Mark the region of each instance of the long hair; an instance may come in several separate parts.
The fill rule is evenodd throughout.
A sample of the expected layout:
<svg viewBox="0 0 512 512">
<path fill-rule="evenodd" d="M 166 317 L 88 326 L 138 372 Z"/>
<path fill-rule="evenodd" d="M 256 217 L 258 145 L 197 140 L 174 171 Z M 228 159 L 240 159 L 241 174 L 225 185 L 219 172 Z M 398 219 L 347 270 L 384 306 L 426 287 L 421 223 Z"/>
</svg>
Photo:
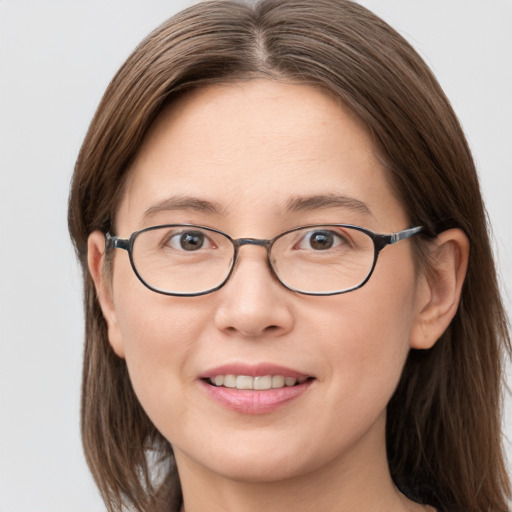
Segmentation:
<svg viewBox="0 0 512 512">
<path fill-rule="evenodd" d="M 86 240 L 93 230 L 107 231 L 112 227 L 129 167 L 152 123 L 166 105 L 188 90 L 214 83 L 232 83 L 257 77 L 311 84 L 332 93 L 366 124 L 412 225 L 423 225 L 429 237 L 452 227 L 463 229 L 470 241 L 469 265 L 458 311 L 449 328 L 430 351 L 411 351 L 397 389 L 388 407 L 387 446 L 391 474 L 398 487 L 413 498 L 452 512 L 506 512 L 510 489 L 501 442 L 501 398 L 504 353 L 511 353 L 506 315 L 501 302 L 482 200 L 475 166 L 461 127 L 448 101 L 430 70 L 409 44 L 387 24 L 366 9 L 347 0 L 266 0 L 253 4 L 224 0 L 203 2 L 177 14 L 149 35 L 135 50 L 111 82 L 92 121 L 77 160 L 69 202 L 69 229 L 83 269 L 86 319 L 82 398 L 82 435 L 87 461 L 110 512 L 120 510 L 125 503 L 141 511 L 155 511 L 180 504 L 180 488 L 170 445 L 156 430 L 135 397 L 124 361 L 115 356 L 108 342 L 106 327 L 87 266 Z M 420 237 L 413 240 L 420 263 L 427 265 Z M 152 469 L 156 459 L 159 471 L 156 477 Z"/>
</svg>

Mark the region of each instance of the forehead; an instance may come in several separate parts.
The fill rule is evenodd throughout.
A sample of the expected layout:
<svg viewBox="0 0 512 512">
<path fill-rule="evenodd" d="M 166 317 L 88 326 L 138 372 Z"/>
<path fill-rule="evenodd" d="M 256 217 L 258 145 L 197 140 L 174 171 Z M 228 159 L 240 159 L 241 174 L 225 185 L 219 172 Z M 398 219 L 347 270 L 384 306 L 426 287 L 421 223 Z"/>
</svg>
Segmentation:
<svg viewBox="0 0 512 512">
<path fill-rule="evenodd" d="M 139 225 L 145 213 L 155 205 L 165 203 L 168 197 L 190 198 L 219 206 L 215 213 L 226 216 L 245 216 L 258 212 L 271 212 L 276 217 L 301 198 L 316 196 L 341 196 L 358 201 L 377 213 L 391 205 L 400 208 L 392 194 L 370 136 L 364 125 L 339 101 L 319 88 L 267 80 L 253 80 L 237 84 L 210 86 L 190 92 L 166 108 L 151 128 L 131 168 L 126 190 L 119 212 L 119 219 L 130 216 L 132 229 Z"/>
<path fill-rule="evenodd" d="M 276 148 L 280 153 L 284 148 L 293 149 L 296 143 L 305 156 L 310 152 L 313 157 L 315 151 L 332 142 L 338 143 L 341 137 L 351 144 L 358 143 L 359 158 L 366 156 L 374 159 L 373 145 L 365 125 L 328 90 L 305 84 L 277 82 L 273 80 L 255 79 L 246 82 L 208 86 L 187 92 L 163 111 L 151 128 L 138 154 L 139 161 L 175 137 L 189 149 L 194 148 L 194 156 L 200 156 L 202 151 L 210 151 L 214 145 L 216 156 L 221 156 L 222 150 L 226 159 L 236 151 L 256 149 L 258 159 L 267 155 L 272 156 L 271 151 Z M 336 137 L 327 137 L 327 132 L 336 133 Z M 268 141 L 268 146 L 261 145 Z"/>
</svg>

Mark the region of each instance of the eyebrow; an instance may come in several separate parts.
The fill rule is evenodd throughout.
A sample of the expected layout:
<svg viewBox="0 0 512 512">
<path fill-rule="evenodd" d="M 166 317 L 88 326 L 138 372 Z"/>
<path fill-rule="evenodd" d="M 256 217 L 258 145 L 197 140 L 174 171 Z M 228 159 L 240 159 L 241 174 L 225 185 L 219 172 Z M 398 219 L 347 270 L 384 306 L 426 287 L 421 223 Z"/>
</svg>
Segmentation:
<svg viewBox="0 0 512 512">
<path fill-rule="evenodd" d="M 311 211 L 320 209 L 337 208 L 342 208 L 355 211 L 355 212 L 366 215 L 373 216 L 372 212 L 367 204 L 357 199 L 341 195 L 333 194 L 320 194 L 322 195 L 302 196 L 296 196 L 287 201 L 287 210 L 294 212 Z"/>
<path fill-rule="evenodd" d="M 285 205 L 285 210 L 293 213 L 297 212 L 312 211 L 321 209 L 336 208 L 344 208 L 365 215 L 373 216 L 372 212 L 367 204 L 357 199 L 341 195 L 331 194 L 321 194 L 309 196 L 295 196 L 289 199 Z M 195 197 L 179 195 L 167 198 L 149 207 L 143 214 L 143 218 L 147 218 L 164 211 L 192 211 L 226 216 L 227 212 L 219 203 Z"/>
<path fill-rule="evenodd" d="M 165 211 L 181 210 L 207 213 L 214 214 L 220 214 L 225 213 L 220 204 L 199 198 L 179 195 L 167 198 L 151 206 L 144 212 L 143 217 L 145 218 L 150 217 L 158 213 Z"/>
</svg>

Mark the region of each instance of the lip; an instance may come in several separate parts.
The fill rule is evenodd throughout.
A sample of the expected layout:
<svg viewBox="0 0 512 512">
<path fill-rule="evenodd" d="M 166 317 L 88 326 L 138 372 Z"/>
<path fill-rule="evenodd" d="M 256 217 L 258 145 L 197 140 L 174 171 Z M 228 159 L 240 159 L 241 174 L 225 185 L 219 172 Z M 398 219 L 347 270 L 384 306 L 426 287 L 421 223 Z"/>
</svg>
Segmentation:
<svg viewBox="0 0 512 512">
<path fill-rule="evenodd" d="M 258 365 L 235 364 L 227 364 L 210 369 L 199 376 L 199 384 L 209 397 L 222 406 L 239 413 L 254 415 L 271 413 L 303 395 L 311 386 L 314 381 L 314 377 L 290 368 L 272 364 L 263 363 Z M 234 388 L 217 387 L 209 383 L 208 379 L 220 375 L 244 375 L 253 377 L 271 375 L 280 375 L 284 377 L 291 377 L 304 381 L 294 386 L 275 389 L 261 390 L 241 390 Z"/>
</svg>

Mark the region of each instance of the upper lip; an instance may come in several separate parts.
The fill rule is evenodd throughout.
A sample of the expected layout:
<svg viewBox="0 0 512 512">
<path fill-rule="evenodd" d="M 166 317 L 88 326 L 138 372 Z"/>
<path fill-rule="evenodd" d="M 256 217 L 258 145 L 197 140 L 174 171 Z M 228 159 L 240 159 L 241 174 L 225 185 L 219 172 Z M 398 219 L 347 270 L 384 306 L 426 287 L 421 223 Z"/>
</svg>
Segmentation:
<svg viewBox="0 0 512 512">
<path fill-rule="evenodd" d="M 292 377 L 301 380 L 312 376 L 296 370 L 282 366 L 270 363 L 249 364 L 239 363 L 229 363 L 208 370 L 200 375 L 200 379 L 206 379 L 221 375 L 239 375 L 255 377 L 272 375 L 273 376 L 277 375 L 285 377 Z"/>
</svg>

